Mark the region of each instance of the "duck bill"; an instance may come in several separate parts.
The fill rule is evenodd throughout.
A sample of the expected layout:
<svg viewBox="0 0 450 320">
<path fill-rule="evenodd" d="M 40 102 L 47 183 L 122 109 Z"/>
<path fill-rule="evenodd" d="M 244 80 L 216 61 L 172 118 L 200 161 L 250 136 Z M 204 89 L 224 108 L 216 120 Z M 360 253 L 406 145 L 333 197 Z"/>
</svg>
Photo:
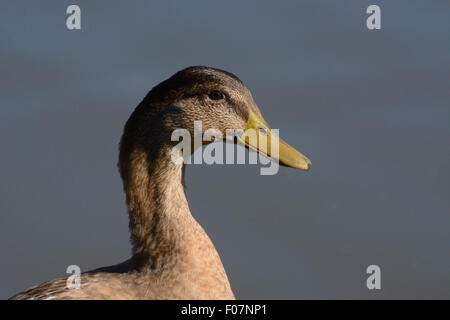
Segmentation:
<svg viewBox="0 0 450 320">
<path fill-rule="evenodd" d="M 311 168 L 311 161 L 305 156 L 297 150 L 283 141 L 271 130 L 269 126 L 263 118 L 250 111 L 249 117 L 247 125 L 242 134 L 238 139 L 246 147 L 263 155 L 272 160 L 277 162 L 282 165 L 307 171 Z"/>
</svg>

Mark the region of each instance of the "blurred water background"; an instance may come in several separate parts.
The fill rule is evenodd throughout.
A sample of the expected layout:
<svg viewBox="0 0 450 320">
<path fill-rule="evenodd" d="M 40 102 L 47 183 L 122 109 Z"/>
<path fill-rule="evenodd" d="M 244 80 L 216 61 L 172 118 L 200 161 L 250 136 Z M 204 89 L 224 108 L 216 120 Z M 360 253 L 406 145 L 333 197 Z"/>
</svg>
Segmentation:
<svg viewBox="0 0 450 320">
<path fill-rule="evenodd" d="M 0 271 L 0 298 L 6 298 L 28 287 L 64 275 L 67 265 L 78 264 L 83 271 L 124 261 L 130 254 L 125 198 L 117 168 L 118 144 L 126 119 L 150 88 L 182 68 L 192 65 L 208 65 L 233 72 L 247 84 L 269 125 L 280 130 L 280 136 L 312 159 L 312 170 L 306 173 L 283 167 L 275 176 L 260 176 L 258 165 L 190 165 L 186 171 L 187 194 L 192 213 L 209 234 L 219 252 L 236 296 L 243 299 L 364 298 L 450 298 L 450 150 L 450 1 L 209 1 L 75 1 L 82 11 L 82 30 L 68 31 L 65 24 L 68 1 L 3 1 L 0 12 Z M 366 28 L 366 7 L 372 3 L 381 6 L 382 30 L 371 31 Z M 366 289 L 366 268 L 373 263 L 382 267 L 382 290 Z"/>
</svg>

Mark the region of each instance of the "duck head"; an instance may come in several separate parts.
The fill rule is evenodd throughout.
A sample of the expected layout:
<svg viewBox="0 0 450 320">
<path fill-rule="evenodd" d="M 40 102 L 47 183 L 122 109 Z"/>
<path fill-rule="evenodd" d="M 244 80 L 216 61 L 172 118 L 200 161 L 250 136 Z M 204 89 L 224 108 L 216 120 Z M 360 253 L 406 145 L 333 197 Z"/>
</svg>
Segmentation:
<svg viewBox="0 0 450 320">
<path fill-rule="evenodd" d="M 152 89 L 136 109 L 125 127 L 125 132 L 131 132 L 135 140 L 145 144 L 157 142 L 171 144 L 171 134 L 174 130 L 182 128 L 189 130 L 190 134 L 194 137 L 194 121 L 201 121 L 203 133 L 209 129 L 219 130 L 225 138 L 229 129 L 236 130 L 243 132 L 234 141 L 271 159 L 277 161 L 282 165 L 303 170 L 309 170 L 311 164 L 310 160 L 298 151 L 274 135 L 270 127 L 264 119 L 249 90 L 238 77 L 226 71 L 208 67 L 197 66 L 184 69 L 178 72 Z M 278 152 L 271 151 L 276 149 L 271 147 L 274 141 L 278 142 Z"/>
</svg>

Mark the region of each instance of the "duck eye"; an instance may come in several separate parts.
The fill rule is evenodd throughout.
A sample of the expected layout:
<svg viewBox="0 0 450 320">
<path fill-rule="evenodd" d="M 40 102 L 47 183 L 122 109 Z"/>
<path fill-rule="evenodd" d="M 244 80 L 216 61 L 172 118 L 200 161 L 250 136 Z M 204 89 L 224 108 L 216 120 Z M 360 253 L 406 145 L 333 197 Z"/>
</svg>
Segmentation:
<svg viewBox="0 0 450 320">
<path fill-rule="evenodd" d="M 214 90 L 209 93 L 209 98 L 213 100 L 220 100 L 224 98 L 224 94 L 220 91 Z"/>
</svg>

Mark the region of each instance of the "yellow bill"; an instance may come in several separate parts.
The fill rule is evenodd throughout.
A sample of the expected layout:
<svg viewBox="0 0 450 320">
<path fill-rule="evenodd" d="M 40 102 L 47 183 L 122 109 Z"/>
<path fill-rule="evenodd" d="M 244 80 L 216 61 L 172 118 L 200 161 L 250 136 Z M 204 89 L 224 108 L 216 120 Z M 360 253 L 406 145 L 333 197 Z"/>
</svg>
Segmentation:
<svg viewBox="0 0 450 320">
<path fill-rule="evenodd" d="M 263 155 L 272 160 L 277 161 L 282 165 L 307 171 L 311 168 L 311 161 L 297 150 L 278 138 L 278 136 L 274 135 L 269 126 L 263 118 L 250 111 L 249 117 L 246 128 L 244 129 L 243 133 L 239 139 L 246 147 Z"/>
</svg>

